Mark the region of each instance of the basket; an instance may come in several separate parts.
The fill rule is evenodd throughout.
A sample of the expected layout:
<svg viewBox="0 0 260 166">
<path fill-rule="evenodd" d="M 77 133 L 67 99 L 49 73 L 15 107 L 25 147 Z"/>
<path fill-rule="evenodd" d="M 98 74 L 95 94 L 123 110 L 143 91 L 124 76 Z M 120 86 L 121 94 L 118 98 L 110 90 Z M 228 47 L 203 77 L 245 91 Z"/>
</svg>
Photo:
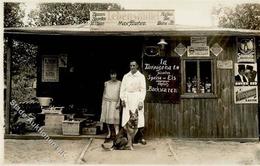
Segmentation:
<svg viewBox="0 0 260 166">
<path fill-rule="evenodd" d="M 80 135 L 80 121 L 63 121 L 62 124 L 62 129 L 63 135 Z"/>
</svg>

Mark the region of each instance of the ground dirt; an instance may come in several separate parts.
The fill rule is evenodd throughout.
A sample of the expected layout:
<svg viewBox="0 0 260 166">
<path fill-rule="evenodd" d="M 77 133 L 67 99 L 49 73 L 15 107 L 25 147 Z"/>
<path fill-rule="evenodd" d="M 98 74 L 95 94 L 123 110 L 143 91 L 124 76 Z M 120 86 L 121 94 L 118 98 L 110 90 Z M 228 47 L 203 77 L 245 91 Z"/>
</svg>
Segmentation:
<svg viewBox="0 0 260 166">
<path fill-rule="evenodd" d="M 56 164 L 60 163 L 73 164 L 78 163 L 80 155 L 83 157 L 80 164 L 151 164 L 155 165 L 160 164 L 167 164 L 204 165 L 260 165 L 260 144 L 256 142 L 241 143 L 228 141 L 224 142 L 204 141 L 193 141 L 166 139 L 157 139 L 147 140 L 147 145 L 135 144 L 134 146 L 134 150 L 123 150 L 105 151 L 100 147 L 104 140 L 102 139 L 94 139 L 89 146 L 87 146 L 91 141 L 87 139 L 81 140 L 54 140 L 66 153 L 65 158 L 63 158 L 56 152 L 54 148 L 43 140 L 21 140 L 7 139 L 5 142 L 5 163 L 21 163 L 25 164 L 29 163 L 36 164 Z M 112 143 L 106 143 L 105 146 L 110 146 Z"/>
</svg>

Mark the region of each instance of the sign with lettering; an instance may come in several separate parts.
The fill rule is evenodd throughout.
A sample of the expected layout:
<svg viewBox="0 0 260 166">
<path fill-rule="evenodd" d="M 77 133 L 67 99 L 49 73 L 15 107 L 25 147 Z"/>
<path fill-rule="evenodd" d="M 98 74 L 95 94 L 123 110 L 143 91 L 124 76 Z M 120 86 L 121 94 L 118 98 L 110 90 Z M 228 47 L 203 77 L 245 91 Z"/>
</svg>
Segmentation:
<svg viewBox="0 0 260 166">
<path fill-rule="evenodd" d="M 246 86 L 238 87 L 240 86 L 235 86 L 234 89 L 234 96 L 235 104 L 243 104 L 254 103 L 258 103 L 258 90 L 257 86 Z"/>
<path fill-rule="evenodd" d="M 207 46 L 199 46 L 201 47 L 197 46 L 196 47 L 192 46 L 188 46 L 187 55 L 189 57 L 208 57 L 210 56 L 209 47 Z"/>
<path fill-rule="evenodd" d="M 93 31 L 153 31 L 172 30 L 174 29 L 175 21 L 174 10 L 126 10 L 124 11 L 90 11 L 90 30 Z"/>
<path fill-rule="evenodd" d="M 59 73 L 58 62 L 58 58 L 56 57 L 44 57 L 43 55 L 42 64 L 42 82 L 59 82 Z"/>
<path fill-rule="evenodd" d="M 196 47 L 200 47 L 207 46 L 207 37 L 191 37 L 191 46 Z"/>
<path fill-rule="evenodd" d="M 231 60 L 217 60 L 217 68 L 220 69 L 233 69 L 233 61 Z"/>
<path fill-rule="evenodd" d="M 143 66 L 144 74 L 145 74 L 147 82 L 147 91 L 146 102 L 159 103 L 179 103 L 180 99 L 180 58 L 178 57 L 150 57 L 146 56 L 144 57 Z"/>
<path fill-rule="evenodd" d="M 237 37 L 237 62 L 255 62 L 256 57 L 255 54 L 256 56 L 255 49 L 255 39 L 252 37 Z"/>
</svg>

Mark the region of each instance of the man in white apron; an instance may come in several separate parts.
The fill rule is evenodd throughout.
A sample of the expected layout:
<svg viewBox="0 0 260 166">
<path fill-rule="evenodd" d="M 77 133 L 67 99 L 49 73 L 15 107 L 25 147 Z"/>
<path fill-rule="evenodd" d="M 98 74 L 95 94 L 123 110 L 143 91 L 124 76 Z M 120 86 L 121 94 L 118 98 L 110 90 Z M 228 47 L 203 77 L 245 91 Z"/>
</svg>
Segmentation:
<svg viewBox="0 0 260 166">
<path fill-rule="evenodd" d="M 146 83 L 144 75 L 138 71 L 138 65 L 136 61 L 131 61 L 130 64 L 130 72 L 124 75 L 121 85 L 120 92 L 120 98 L 122 101 L 123 110 L 122 117 L 122 128 L 126 124 L 129 119 L 130 116 L 129 111 L 130 110 L 134 113 L 137 108 L 138 110 L 138 129 L 141 131 L 139 143 L 140 141 L 142 144 L 146 144 L 146 142 L 143 138 L 143 133 L 142 131 L 144 127 L 144 121 L 145 123 L 144 116 L 144 101 L 146 94 Z"/>
</svg>

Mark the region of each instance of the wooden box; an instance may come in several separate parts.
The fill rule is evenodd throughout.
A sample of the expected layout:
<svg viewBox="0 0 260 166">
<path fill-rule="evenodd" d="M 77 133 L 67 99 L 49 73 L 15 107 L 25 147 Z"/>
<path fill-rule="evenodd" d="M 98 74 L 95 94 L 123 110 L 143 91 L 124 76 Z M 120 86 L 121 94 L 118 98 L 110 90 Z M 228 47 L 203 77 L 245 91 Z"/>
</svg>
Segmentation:
<svg viewBox="0 0 260 166">
<path fill-rule="evenodd" d="M 80 135 L 80 121 L 63 121 L 62 125 L 62 129 L 63 135 Z"/>
</svg>

